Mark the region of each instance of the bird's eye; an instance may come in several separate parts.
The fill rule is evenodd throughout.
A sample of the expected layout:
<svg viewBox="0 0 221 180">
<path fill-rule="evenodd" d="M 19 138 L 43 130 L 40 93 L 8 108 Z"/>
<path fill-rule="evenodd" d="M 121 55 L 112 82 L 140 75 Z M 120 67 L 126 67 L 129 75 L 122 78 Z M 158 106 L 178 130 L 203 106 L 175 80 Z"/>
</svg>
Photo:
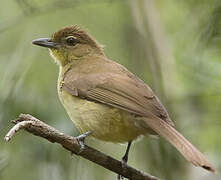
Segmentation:
<svg viewBox="0 0 221 180">
<path fill-rule="evenodd" d="M 77 41 L 78 40 L 74 37 L 72 36 L 67 38 L 66 37 L 66 41 L 69 46 L 73 46 L 76 45 Z"/>
</svg>

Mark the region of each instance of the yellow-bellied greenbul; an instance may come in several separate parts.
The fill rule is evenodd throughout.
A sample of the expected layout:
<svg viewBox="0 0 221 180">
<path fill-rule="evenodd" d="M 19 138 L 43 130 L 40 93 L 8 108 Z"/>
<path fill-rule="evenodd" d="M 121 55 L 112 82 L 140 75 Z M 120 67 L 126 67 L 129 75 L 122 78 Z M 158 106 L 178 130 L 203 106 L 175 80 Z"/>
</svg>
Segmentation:
<svg viewBox="0 0 221 180">
<path fill-rule="evenodd" d="M 50 53 L 60 67 L 60 71 L 58 79 L 58 95 L 68 114 L 79 131 L 87 135 L 92 132 L 91 136 L 100 140 L 118 143 L 130 142 L 123 160 L 127 162 L 127 156 L 131 142 L 140 136 L 148 134 L 157 134 L 161 136 L 171 143 L 187 160 L 196 166 L 200 166 L 210 171 L 215 172 L 215 170 L 200 151 L 198 150 L 176 130 L 166 110 L 149 86 L 121 65 L 109 59 L 105 56 L 101 47 L 94 38 L 89 35 L 86 31 L 80 29 L 75 26 L 72 26 L 63 28 L 52 35 L 51 38 L 42 38 L 34 40 L 33 44 L 49 48 Z"/>
</svg>

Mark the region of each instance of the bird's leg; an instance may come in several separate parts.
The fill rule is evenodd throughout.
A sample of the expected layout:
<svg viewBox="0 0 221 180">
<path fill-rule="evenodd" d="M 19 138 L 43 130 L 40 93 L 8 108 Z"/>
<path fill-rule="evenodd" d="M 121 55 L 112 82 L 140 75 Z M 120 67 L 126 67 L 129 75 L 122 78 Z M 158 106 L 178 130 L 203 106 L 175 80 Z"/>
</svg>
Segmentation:
<svg viewBox="0 0 221 180">
<path fill-rule="evenodd" d="M 83 153 L 83 151 L 85 148 L 85 143 L 84 142 L 86 137 L 90 135 L 92 132 L 93 131 L 88 131 L 88 132 L 81 134 L 78 136 L 74 138 L 78 141 L 78 142 L 80 145 L 81 146 L 79 151 L 78 153 L 79 155 L 82 151 Z"/>
<path fill-rule="evenodd" d="M 125 168 L 127 164 L 129 152 L 132 142 L 133 141 L 129 141 L 127 147 L 125 154 L 122 158 L 121 163 L 122 161 L 122 167 Z"/>
<path fill-rule="evenodd" d="M 123 157 L 122 158 L 121 162 L 123 170 L 125 168 L 126 168 L 127 163 L 128 159 L 129 152 L 132 142 L 133 141 L 129 141 L 127 147 L 126 151 Z M 125 178 L 120 175 L 118 175 L 118 180 Z"/>
</svg>

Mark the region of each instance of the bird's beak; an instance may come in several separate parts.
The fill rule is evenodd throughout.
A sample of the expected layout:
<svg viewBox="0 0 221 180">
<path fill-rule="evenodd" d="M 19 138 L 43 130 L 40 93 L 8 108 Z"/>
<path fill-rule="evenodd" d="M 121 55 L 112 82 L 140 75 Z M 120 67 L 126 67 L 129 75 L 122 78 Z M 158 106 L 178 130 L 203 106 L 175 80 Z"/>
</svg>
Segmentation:
<svg viewBox="0 0 221 180">
<path fill-rule="evenodd" d="M 32 41 L 33 44 L 49 48 L 56 48 L 54 49 L 58 48 L 58 43 L 53 42 L 50 38 L 38 38 L 40 39 L 36 39 Z"/>
</svg>

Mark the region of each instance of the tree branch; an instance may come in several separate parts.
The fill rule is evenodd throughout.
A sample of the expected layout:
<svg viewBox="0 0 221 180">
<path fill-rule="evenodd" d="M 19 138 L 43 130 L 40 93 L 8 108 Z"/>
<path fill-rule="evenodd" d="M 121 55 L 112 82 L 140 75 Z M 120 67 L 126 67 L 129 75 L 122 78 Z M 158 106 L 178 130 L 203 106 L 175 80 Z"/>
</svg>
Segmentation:
<svg viewBox="0 0 221 180">
<path fill-rule="evenodd" d="M 74 138 L 70 136 L 64 134 L 34 117 L 28 114 L 20 114 L 18 118 L 12 122 L 16 124 L 10 131 L 9 131 L 5 137 L 6 142 L 10 141 L 14 134 L 21 129 L 24 129 L 34 135 L 44 138 L 53 143 L 55 142 L 59 144 L 69 151 L 73 153 L 91 161 L 111 171 L 121 175 L 129 179 L 134 180 L 159 180 L 159 179 L 146 173 L 144 173 L 133 168 L 129 166 L 122 168 L 122 166 L 121 162 L 94 149 L 90 147 L 86 146 L 84 150 L 79 155 L 80 146 L 77 140 Z"/>
</svg>

